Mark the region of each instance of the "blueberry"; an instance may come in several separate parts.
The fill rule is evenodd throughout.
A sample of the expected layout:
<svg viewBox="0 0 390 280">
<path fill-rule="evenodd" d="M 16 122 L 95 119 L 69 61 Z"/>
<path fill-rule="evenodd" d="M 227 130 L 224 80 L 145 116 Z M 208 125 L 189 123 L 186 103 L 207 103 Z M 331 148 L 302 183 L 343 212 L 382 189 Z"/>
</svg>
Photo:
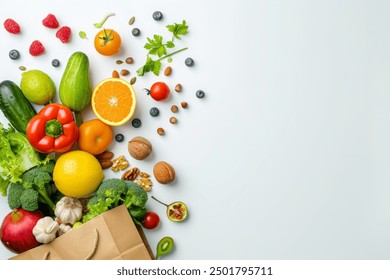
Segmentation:
<svg viewBox="0 0 390 280">
<path fill-rule="evenodd" d="M 60 65 L 60 61 L 57 59 L 53 59 L 52 62 L 51 61 L 53 67 L 58 67 Z"/>
<path fill-rule="evenodd" d="M 157 21 L 159 21 L 163 18 L 163 14 L 159 11 L 155 11 L 153 14 L 153 19 Z"/>
<path fill-rule="evenodd" d="M 115 135 L 115 140 L 118 142 L 123 142 L 124 138 L 124 135 L 120 133 L 119 133 Z"/>
<path fill-rule="evenodd" d="M 190 67 L 194 65 L 194 60 L 193 59 L 189 57 L 190 58 L 186 58 L 185 61 L 185 65 Z"/>
<path fill-rule="evenodd" d="M 196 93 L 196 97 L 199 98 L 204 98 L 205 96 L 205 94 L 203 90 L 198 90 Z"/>
<path fill-rule="evenodd" d="M 150 110 L 150 115 L 153 117 L 157 117 L 159 114 L 159 109 L 156 107 L 152 107 Z"/>
<path fill-rule="evenodd" d="M 132 121 L 132 126 L 136 128 L 140 127 L 141 125 L 141 120 L 137 118 L 134 118 Z"/>
<path fill-rule="evenodd" d="M 138 28 L 133 28 L 132 31 L 132 35 L 136 37 L 140 35 L 140 29 Z"/>
<path fill-rule="evenodd" d="M 20 55 L 18 50 L 14 49 L 9 52 L 9 57 L 13 60 L 14 60 L 18 59 Z"/>
</svg>

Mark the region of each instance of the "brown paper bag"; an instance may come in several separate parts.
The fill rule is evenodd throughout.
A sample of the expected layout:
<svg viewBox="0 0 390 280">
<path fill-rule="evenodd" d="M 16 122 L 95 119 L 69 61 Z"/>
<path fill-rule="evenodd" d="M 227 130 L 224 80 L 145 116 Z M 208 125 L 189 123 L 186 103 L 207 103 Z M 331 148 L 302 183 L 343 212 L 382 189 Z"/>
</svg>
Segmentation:
<svg viewBox="0 0 390 280">
<path fill-rule="evenodd" d="M 81 260 L 85 259 L 102 260 L 149 260 L 154 259 L 153 254 L 143 232 L 141 226 L 137 228 L 128 212 L 127 208 L 123 204 L 98 216 L 79 227 L 71 230 L 48 244 L 44 244 L 9 259 L 12 260 Z"/>
</svg>

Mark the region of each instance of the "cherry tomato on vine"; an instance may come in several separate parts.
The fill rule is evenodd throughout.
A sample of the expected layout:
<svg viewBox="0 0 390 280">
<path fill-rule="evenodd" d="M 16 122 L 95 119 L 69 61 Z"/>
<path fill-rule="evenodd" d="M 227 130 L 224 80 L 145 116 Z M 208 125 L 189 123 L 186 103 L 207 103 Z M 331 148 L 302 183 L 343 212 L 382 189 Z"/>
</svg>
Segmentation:
<svg viewBox="0 0 390 280">
<path fill-rule="evenodd" d="M 94 45 L 96 50 L 101 54 L 106 56 L 110 56 L 116 54 L 119 50 L 121 46 L 121 38 L 120 36 L 115 30 L 111 29 L 104 29 L 99 31 L 96 35 L 94 39 Z"/>
<path fill-rule="evenodd" d="M 153 212 L 149 211 L 151 212 L 148 212 L 144 215 L 142 225 L 143 227 L 149 229 L 153 229 L 157 227 L 160 221 L 160 219 L 157 213 Z"/>
<path fill-rule="evenodd" d="M 156 82 L 151 86 L 150 90 L 147 90 L 147 92 L 153 99 L 157 101 L 161 101 L 166 99 L 168 98 L 170 93 L 170 89 L 167 84 L 166 84 L 163 82 Z"/>
</svg>

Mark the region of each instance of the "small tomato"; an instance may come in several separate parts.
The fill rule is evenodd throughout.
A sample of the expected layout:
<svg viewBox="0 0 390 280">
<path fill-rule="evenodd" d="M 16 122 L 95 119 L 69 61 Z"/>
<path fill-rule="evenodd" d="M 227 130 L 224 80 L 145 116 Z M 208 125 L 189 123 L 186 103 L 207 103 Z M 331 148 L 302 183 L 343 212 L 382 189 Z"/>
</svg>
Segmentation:
<svg viewBox="0 0 390 280">
<path fill-rule="evenodd" d="M 79 134 L 78 145 L 81 150 L 88 152 L 95 155 L 105 152 L 112 142 L 114 136 L 112 128 L 98 119 L 92 119 L 81 124 L 79 128 Z"/>
<path fill-rule="evenodd" d="M 96 50 L 101 54 L 106 56 L 110 56 L 116 54 L 119 50 L 121 46 L 121 38 L 120 36 L 115 30 L 111 29 L 104 29 L 99 31 L 96 35 L 94 39 L 94 45 Z"/>
<path fill-rule="evenodd" d="M 153 84 L 148 92 L 154 100 L 159 101 L 160 101 L 164 100 L 168 98 L 170 93 L 170 89 L 167 84 L 166 84 L 163 82 L 157 82 Z"/>
<path fill-rule="evenodd" d="M 160 221 L 160 219 L 157 213 L 153 212 L 149 211 L 151 212 L 148 212 L 144 215 L 142 225 L 143 227 L 149 229 L 153 229 L 157 227 Z"/>
</svg>

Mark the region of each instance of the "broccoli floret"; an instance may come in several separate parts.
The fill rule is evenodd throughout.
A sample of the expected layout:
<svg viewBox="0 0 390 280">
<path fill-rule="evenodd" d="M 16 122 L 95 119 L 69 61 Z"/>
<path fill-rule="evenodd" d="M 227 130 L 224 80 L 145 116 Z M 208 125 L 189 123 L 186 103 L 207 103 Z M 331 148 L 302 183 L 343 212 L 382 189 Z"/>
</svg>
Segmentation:
<svg viewBox="0 0 390 280">
<path fill-rule="evenodd" d="M 48 205 L 53 212 L 55 209 L 55 205 L 51 198 L 51 193 L 50 191 L 52 182 L 53 182 L 52 176 L 54 168 L 55 163 L 52 161 L 48 162 L 48 163 L 34 167 L 27 171 L 22 175 L 22 185 L 25 190 L 31 189 L 38 193 L 39 199 L 38 197 L 39 202 L 42 202 Z"/>
<path fill-rule="evenodd" d="M 147 192 L 135 183 L 128 180 L 124 182 L 127 184 L 128 188 L 127 194 L 125 202 L 126 207 L 129 208 L 133 205 L 133 206 L 144 207 L 147 201 L 148 197 Z"/>
<path fill-rule="evenodd" d="M 24 192 L 24 189 L 21 183 L 11 183 L 9 186 L 8 191 L 8 195 L 7 200 L 8 198 L 8 204 L 11 209 L 16 209 L 20 207 L 21 207 L 22 202 L 21 204 L 20 197 L 21 197 L 23 192 Z"/>
<path fill-rule="evenodd" d="M 114 208 L 122 204 L 124 204 L 127 208 L 134 221 L 139 224 L 141 219 L 147 211 L 146 210 L 145 205 L 148 198 L 147 193 L 143 189 L 133 182 L 114 178 L 103 181 L 97 190 L 95 195 L 89 202 L 87 206 L 89 211 L 83 218 L 83 223 L 97 216 L 102 213 Z"/>
<path fill-rule="evenodd" d="M 83 223 L 87 222 L 88 221 L 102 213 L 106 212 L 112 208 L 111 201 L 106 201 L 104 198 L 96 196 L 89 200 L 87 207 L 89 209 L 87 214 L 83 216 Z"/>
<path fill-rule="evenodd" d="M 28 190 L 24 190 L 20 198 L 21 204 L 23 209 L 29 211 L 34 211 L 38 209 L 38 199 L 39 195 L 38 192 L 33 189 L 26 189 Z"/>
<path fill-rule="evenodd" d="M 106 198 L 110 197 L 111 198 L 116 198 L 120 199 L 124 197 L 125 196 L 127 192 L 127 188 L 126 183 L 122 180 L 114 178 L 103 181 L 96 192 L 96 195 L 99 197 Z"/>
</svg>

